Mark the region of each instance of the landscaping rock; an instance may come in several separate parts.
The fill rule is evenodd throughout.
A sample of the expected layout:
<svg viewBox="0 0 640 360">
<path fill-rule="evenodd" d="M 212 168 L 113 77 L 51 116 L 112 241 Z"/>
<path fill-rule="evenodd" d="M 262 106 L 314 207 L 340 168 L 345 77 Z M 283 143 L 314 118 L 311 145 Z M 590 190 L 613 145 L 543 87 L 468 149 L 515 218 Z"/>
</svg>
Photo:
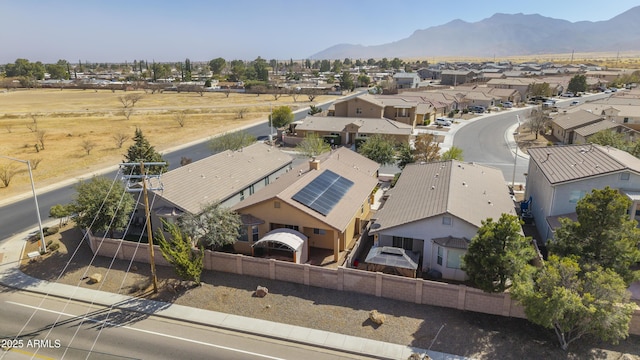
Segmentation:
<svg viewBox="0 0 640 360">
<path fill-rule="evenodd" d="M 91 284 L 100 283 L 102 279 L 102 275 L 99 273 L 95 273 L 89 276 L 89 283 Z"/>
<path fill-rule="evenodd" d="M 256 296 L 261 298 L 265 297 L 268 293 L 268 288 L 262 286 L 258 286 L 256 291 L 255 294 Z"/>
<path fill-rule="evenodd" d="M 369 319 L 374 323 L 378 325 L 382 325 L 385 321 L 385 315 L 380 313 L 376 310 L 372 310 L 369 314 Z"/>
</svg>

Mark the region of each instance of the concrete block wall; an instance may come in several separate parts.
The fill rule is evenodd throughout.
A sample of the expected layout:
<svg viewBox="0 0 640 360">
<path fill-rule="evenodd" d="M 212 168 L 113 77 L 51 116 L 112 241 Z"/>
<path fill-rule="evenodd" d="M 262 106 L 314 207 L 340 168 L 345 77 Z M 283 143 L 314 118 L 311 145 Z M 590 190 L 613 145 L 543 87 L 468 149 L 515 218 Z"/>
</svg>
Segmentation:
<svg viewBox="0 0 640 360">
<path fill-rule="evenodd" d="M 236 254 L 213 252 L 205 250 L 205 269 L 291 282 L 342 291 L 349 291 L 414 303 L 452 308 L 509 317 L 526 318 L 523 307 L 510 297 L 509 293 L 489 294 L 477 289 L 461 285 L 456 285 L 419 279 L 409 278 L 348 268 L 329 269 L 305 264 L 298 264 Z M 90 247 L 101 256 L 130 260 L 135 255 L 135 261 L 148 262 L 148 244 L 138 244 L 116 239 L 103 239 L 89 236 Z M 629 329 L 629 334 L 640 335 L 640 308 L 636 308 Z M 162 256 L 158 246 L 155 246 L 156 265 L 170 266 Z M 101 240 L 103 244 L 97 249 Z"/>
</svg>

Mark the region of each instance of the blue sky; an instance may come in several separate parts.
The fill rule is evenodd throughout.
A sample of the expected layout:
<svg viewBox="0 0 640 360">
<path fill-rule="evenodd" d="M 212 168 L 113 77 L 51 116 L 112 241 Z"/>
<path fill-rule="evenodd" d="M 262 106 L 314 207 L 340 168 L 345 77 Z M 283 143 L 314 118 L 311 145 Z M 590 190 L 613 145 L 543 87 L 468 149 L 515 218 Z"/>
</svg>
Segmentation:
<svg viewBox="0 0 640 360">
<path fill-rule="evenodd" d="M 607 20 L 639 4 L 637 0 L 619 0 L 602 2 L 567 0 L 493 0 L 489 1 L 467 0 L 449 1 L 409 0 L 392 1 L 372 0 L 221 0 L 144 1 L 128 0 L 81 1 L 77 0 L 0 0 L 0 63 L 11 63 L 20 58 L 49 63 L 64 59 L 74 63 L 78 60 L 96 62 L 119 62 L 145 59 L 149 61 L 180 61 L 188 58 L 194 61 L 206 61 L 218 57 L 228 59 L 254 59 L 259 56 L 266 59 L 303 59 L 334 45 L 343 43 L 367 45 L 378 45 L 406 38 L 416 30 L 444 24 L 454 19 L 475 22 L 499 13 L 537 13 L 544 16 L 571 21 L 598 21 Z"/>
</svg>

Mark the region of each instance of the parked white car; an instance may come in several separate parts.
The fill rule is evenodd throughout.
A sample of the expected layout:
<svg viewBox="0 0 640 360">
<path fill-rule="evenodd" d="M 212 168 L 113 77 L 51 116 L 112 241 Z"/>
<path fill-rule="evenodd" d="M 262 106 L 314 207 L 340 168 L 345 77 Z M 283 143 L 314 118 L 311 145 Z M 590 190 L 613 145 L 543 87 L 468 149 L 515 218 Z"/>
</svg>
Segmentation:
<svg viewBox="0 0 640 360">
<path fill-rule="evenodd" d="M 450 120 L 446 118 L 438 118 L 435 120 L 435 124 L 438 125 L 445 126 L 449 126 L 452 124 L 451 120 Z"/>
</svg>

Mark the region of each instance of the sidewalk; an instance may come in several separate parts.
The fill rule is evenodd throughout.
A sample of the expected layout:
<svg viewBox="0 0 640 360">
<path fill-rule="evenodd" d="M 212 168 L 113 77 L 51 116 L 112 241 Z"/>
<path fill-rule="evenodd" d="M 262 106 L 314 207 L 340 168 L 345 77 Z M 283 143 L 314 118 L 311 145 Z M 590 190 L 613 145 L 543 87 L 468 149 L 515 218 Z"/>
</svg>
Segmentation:
<svg viewBox="0 0 640 360">
<path fill-rule="evenodd" d="M 151 315 L 239 332 L 269 337 L 276 339 L 380 359 L 408 359 L 413 353 L 429 355 L 430 359 L 441 360 L 466 359 L 464 357 L 417 348 L 313 329 L 228 314 L 122 295 L 101 291 L 48 282 L 28 276 L 19 270 L 20 259 L 28 231 L 10 238 L 0 246 L 0 284 L 28 291 L 66 299 L 73 298 L 74 300 L 127 310 L 145 313 Z"/>
</svg>

